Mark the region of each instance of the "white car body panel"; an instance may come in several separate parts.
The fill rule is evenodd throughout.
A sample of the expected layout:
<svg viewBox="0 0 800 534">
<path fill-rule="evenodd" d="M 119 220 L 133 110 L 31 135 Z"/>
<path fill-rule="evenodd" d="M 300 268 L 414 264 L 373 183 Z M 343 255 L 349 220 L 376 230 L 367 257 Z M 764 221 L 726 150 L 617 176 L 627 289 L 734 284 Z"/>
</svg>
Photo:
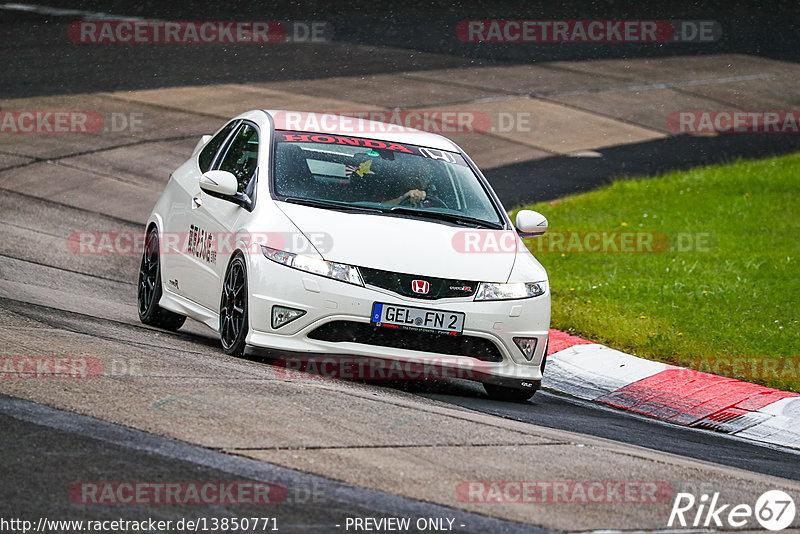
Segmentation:
<svg viewBox="0 0 800 534">
<path fill-rule="evenodd" d="M 466 254 L 454 250 L 452 242 L 456 233 L 466 231 L 463 227 L 435 224 L 424 220 L 378 215 L 346 213 L 326 210 L 322 220 L 319 208 L 281 202 L 278 207 L 305 233 L 325 231 L 334 237 L 331 250 L 321 253 L 326 260 L 403 273 L 411 273 L 424 276 L 493 282 L 506 282 L 514 262 L 514 253 L 482 254 Z M 512 235 L 516 233 L 511 230 L 504 230 Z"/>
<path fill-rule="evenodd" d="M 246 340 L 249 345 L 302 354 L 344 354 L 416 361 L 439 356 L 435 353 L 352 342 L 329 342 L 307 337 L 320 325 L 339 320 L 370 324 L 371 304 L 379 302 L 466 313 L 462 335 L 491 340 L 502 356 L 502 362 L 477 362 L 497 379 L 539 384 L 547 344 L 550 318 L 550 297 L 546 271 L 521 243 L 506 214 L 502 214 L 506 228 L 496 232 L 511 234 L 519 245 L 517 252 L 465 254 L 454 249 L 453 235 L 471 228 L 427 220 L 389 215 L 338 211 L 275 200 L 270 187 L 273 124 L 265 111 L 250 111 L 236 118 L 252 121 L 260 130 L 255 208 L 251 212 L 237 204 L 208 194 L 199 188 L 198 156 L 210 137 L 197 145 L 190 159 L 174 171 L 147 224 L 168 235 L 187 233 L 192 225 L 208 232 L 235 234 L 230 250 L 218 250 L 213 262 L 186 251 L 186 242 L 165 240 L 160 248 L 162 293 L 160 307 L 195 319 L 218 331 L 222 281 L 233 251 L 242 252 L 247 266 L 249 327 Z M 546 290 L 542 296 L 513 300 L 475 301 L 473 296 L 429 300 L 411 297 L 373 286 L 359 286 L 294 269 L 267 259 L 258 247 L 248 246 L 247 236 L 289 234 L 294 238 L 283 243 L 284 250 L 355 266 L 426 277 L 483 282 L 543 282 Z M 384 133 L 375 132 L 361 137 L 417 145 L 464 154 L 451 140 L 425 132 Z M 271 308 L 276 304 L 306 311 L 303 317 L 277 329 L 271 328 Z M 538 342 L 533 358 L 528 362 L 514 342 L 513 337 L 536 337 Z M 321 232 L 329 234 L 331 247 L 318 251 L 307 236 Z M 356 136 L 351 132 L 327 131 L 321 133 Z"/>
</svg>

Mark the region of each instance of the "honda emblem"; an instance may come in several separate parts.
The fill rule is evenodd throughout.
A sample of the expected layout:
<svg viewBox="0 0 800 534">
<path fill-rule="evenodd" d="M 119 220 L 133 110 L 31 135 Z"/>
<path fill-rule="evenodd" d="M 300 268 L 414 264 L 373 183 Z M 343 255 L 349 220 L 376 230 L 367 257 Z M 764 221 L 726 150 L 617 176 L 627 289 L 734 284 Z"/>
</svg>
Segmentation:
<svg viewBox="0 0 800 534">
<path fill-rule="evenodd" d="M 426 294 L 429 292 L 430 286 L 429 282 L 422 280 L 412 280 L 412 288 L 413 292 L 421 294 Z"/>
</svg>

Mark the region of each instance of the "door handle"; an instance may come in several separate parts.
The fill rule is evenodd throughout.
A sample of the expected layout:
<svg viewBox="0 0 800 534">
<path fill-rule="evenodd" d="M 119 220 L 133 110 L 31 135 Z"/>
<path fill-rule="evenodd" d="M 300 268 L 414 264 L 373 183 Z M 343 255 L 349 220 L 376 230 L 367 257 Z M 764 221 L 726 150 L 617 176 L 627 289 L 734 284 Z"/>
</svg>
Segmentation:
<svg viewBox="0 0 800 534">
<path fill-rule="evenodd" d="M 194 196 L 192 200 L 192 209 L 196 209 L 202 206 L 202 200 L 200 196 Z"/>
</svg>

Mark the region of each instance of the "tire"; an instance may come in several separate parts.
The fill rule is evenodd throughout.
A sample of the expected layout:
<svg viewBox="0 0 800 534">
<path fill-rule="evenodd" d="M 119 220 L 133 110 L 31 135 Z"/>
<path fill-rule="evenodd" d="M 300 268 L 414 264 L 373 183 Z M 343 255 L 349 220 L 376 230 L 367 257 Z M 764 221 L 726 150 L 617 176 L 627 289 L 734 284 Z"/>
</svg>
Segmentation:
<svg viewBox="0 0 800 534">
<path fill-rule="evenodd" d="M 507 387 L 494 384 L 484 383 L 483 386 L 490 398 L 496 400 L 512 402 L 523 402 L 529 400 L 536 393 L 537 389 L 523 389 Z"/>
<path fill-rule="evenodd" d="M 244 259 L 241 255 L 237 255 L 231 261 L 226 272 L 223 285 L 220 306 L 220 340 L 225 353 L 234 356 L 241 356 L 244 352 L 246 344 L 245 340 L 249 329 L 248 312 L 248 290 L 246 265 Z"/>
<path fill-rule="evenodd" d="M 148 232 L 141 261 L 137 289 L 137 305 L 140 321 L 148 325 L 173 331 L 178 329 L 184 324 L 186 317 L 162 308 L 158 304 L 162 295 L 159 242 L 157 229 L 153 228 Z"/>
</svg>

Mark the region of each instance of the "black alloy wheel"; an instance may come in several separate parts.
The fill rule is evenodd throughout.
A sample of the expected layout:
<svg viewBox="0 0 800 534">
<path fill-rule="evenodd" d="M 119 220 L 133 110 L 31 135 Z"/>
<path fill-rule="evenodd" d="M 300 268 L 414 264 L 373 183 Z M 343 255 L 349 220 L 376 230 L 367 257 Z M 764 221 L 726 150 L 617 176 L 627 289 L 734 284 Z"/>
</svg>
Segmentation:
<svg viewBox="0 0 800 534">
<path fill-rule="evenodd" d="M 140 321 L 145 324 L 170 330 L 176 330 L 184 324 L 186 317 L 162 308 L 158 304 L 162 295 L 158 231 L 153 227 L 148 233 L 145 241 L 145 245 L 140 266 L 137 288 L 137 305 Z"/>
<path fill-rule="evenodd" d="M 247 285 L 246 266 L 244 260 L 241 256 L 236 256 L 232 260 L 228 268 L 224 281 L 220 306 L 220 337 L 223 349 L 227 354 L 239 356 L 245 351 L 245 339 L 248 332 Z"/>
</svg>

